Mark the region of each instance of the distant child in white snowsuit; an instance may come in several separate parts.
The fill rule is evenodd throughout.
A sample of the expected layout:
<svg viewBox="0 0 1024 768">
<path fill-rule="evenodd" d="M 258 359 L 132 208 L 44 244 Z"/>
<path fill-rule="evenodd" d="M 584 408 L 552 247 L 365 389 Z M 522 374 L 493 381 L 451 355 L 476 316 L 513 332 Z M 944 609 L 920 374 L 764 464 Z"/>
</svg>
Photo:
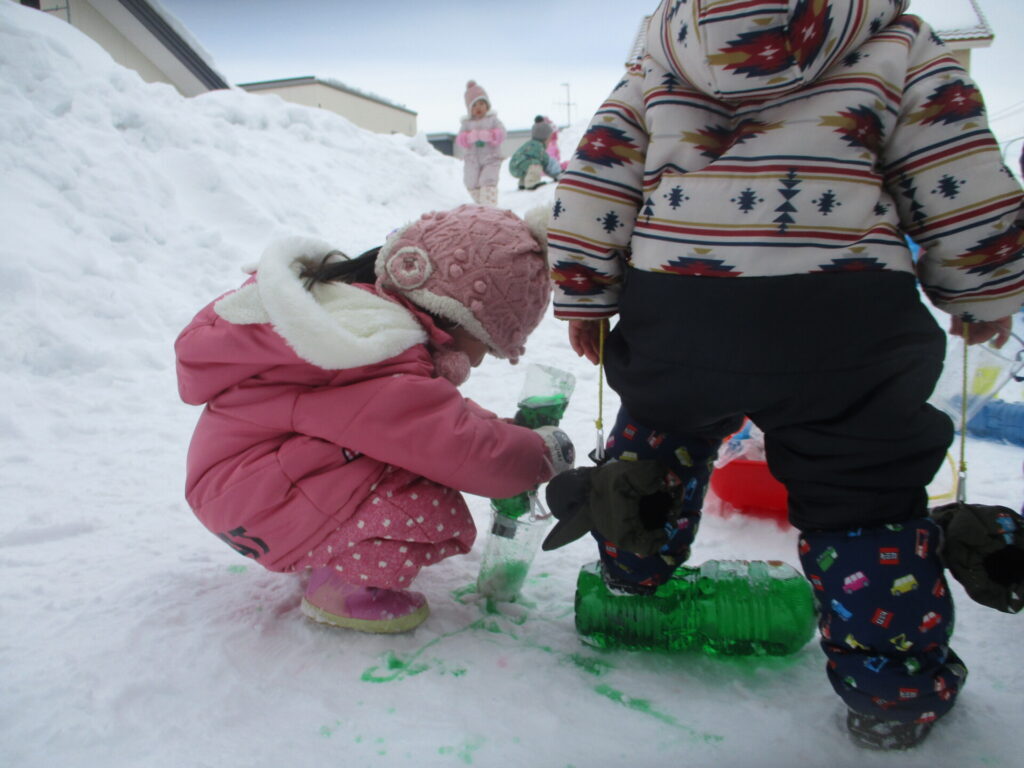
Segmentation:
<svg viewBox="0 0 1024 768">
<path fill-rule="evenodd" d="M 491 108 L 491 103 L 485 90 L 471 79 L 467 84 L 464 98 L 468 114 L 462 120 L 456 143 L 463 149 L 464 173 L 464 182 L 474 201 L 481 205 L 496 206 L 498 198 L 497 184 L 502 160 L 501 147 L 506 135 L 505 127 Z"/>
<path fill-rule="evenodd" d="M 918 293 L 952 316 L 950 333 L 1003 343 L 1024 297 L 1022 194 L 988 129 L 980 90 L 924 21 L 905 13 L 907 0 L 752 0 L 734 4 L 705 0 L 664 0 L 649 21 L 644 49 L 595 116 L 557 187 L 549 236 L 557 317 L 566 319 L 572 348 L 596 363 L 601 327 L 618 315 L 604 350 L 608 379 L 623 404 L 607 450 L 612 459 L 665 455 L 676 505 L 661 549 L 628 553 L 602 535 L 600 519 L 592 524 L 608 584 L 633 591 L 654 590 L 690 553 L 712 464 L 721 442 L 748 417 L 763 430 L 768 468 L 788 488 L 789 520 L 800 532 L 800 558 L 821 610 L 820 627 L 829 680 L 847 708 L 846 727 L 859 747 L 898 750 L 916 745 L 953 706 L 967 670 L 949 645 L 954 610 L 940 558 L 941 530 L 929 516 L 926 487 L 943 462 L 954 431 L 949 418 L 927 403 L 943 365 L 946 337 Z M 912 261 L 905 233 L 923 247 L 917 265 Z"/>
<path fill-rule="evenodd" d="M 510 174 L 519 180 L 518 188 L 532 190 L 544 183 L 541 177 L 544 173 L 557 180 L 562 170 L 557 160 L 548 152 L 547 143 L 553 132 L 553 124 L 538 114 L 531 129 L 531 138 L 517 149 L 510 158 L 509 167 Z"/>
<path fill-rule="evenodd" d="M 571 443 L 555 428 L 528 429 L 511 424 L 462 396 L 457 388 L 487 353 L 516 363 L 544 312 L 550 295 L 543 240 L 543 213 L 528 224 L 511 212 L 469 204 L 450 211 L 431 213 L 391 234 L 384 245 L 351 260 L 317 239 L 292 238 L 270 245 L 249 281 L 203 308 L 176 341 L 179 392 L 185 403 L 205 405 L 189 448 L 185 497 L 202 523 L 228 545 L 274 572 L 311 572 L 301 610 L 317 621 L 368 632 L 402 632 L 419 625 L 429 613 L 424 595 L 407 589 L 422 567 L 469 551 L 475 537 L 474 523 L 461 491 L 488 497 L 509 497 L 535 486 L 571 464 Z"/>
</svg>

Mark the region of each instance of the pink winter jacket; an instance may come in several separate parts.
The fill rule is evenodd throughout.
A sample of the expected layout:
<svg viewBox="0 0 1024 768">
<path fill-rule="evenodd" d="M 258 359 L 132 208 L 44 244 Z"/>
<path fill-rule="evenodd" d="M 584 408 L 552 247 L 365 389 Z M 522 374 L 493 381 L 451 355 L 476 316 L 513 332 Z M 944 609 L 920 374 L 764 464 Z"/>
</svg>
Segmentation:
<svg viewBox="0 0 1024 768">
<path fill-rule="evenodd" d="M 328 283 L 306 292 L 297 275 L 301 264 L 331 250 L 327 244 L 296 238 L 273 245 L 262 257 L 257 275 L 241 288 L 204 307 L 180 335 L 175 343 L 180 398 L 189 404 L 204 405 L 187 456 L 186 498 L 205 526 L 227 540 L 247 543 L 263 566 L 285 571 L 354 513 L 390 463 L 451 488 L 487 497 L 511 497 L 551 477 L 544 440 L 533 431 L 507 423 L 462 396 L 451 382 L 436 376 L 428 344 L 441 344 L 450 339 L 428 316 L 362 286 Z"/>
</svg>

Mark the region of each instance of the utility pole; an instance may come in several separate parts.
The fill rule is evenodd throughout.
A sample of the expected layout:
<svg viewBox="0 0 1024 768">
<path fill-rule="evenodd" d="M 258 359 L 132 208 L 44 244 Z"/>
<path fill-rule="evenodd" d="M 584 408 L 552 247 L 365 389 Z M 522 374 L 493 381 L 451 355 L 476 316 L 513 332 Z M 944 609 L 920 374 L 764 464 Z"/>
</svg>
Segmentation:
<svg viewBox="0 0 1024 768">
<path fill-rule="evenodd" d="M 555 102 L 560 105 L 564 105 L 566 108 L 566 127 L 571 126 L 571 108 L 576 105 L 571 101 L 570 90 L 570 84 L 567 82 L 561 84 L 566 90 L 565 102 L 559 103 Z"/>
</svg>

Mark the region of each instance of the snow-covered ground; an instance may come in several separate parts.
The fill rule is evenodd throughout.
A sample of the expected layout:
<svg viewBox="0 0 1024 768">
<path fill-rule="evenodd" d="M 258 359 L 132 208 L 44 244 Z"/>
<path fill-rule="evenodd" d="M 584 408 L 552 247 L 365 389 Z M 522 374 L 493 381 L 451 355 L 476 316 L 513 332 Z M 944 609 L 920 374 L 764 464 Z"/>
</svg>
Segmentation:
<svg viewBox="0 0 1024 768">
<path fill-rule="evenodd" d="M 489 613 L 466 592 L 476 579 L 489 515 L 486 499 L 469 497 L 481 534 L 474 552 L 425 570 L 416 585 L 430 597 L 433 615 L 411 635 L 384 638 L 330 630 L 299 615 L 300 577 L 269 573 L 229 549 L 197 523 L 183 500 L 183 459 L 198 411 L 177 399 L 172 342 L 199 306 L 241 281 L 240 266 L 254 262 L 271 238 L 292 232 L 316 235 L 353 254 L 380 242 L 390 230 L 428 211 L 468 202 L 458 162 L 435 153 L 423 139 L 372 135 L 331 114 L 234 90 L 183 100 L 169 86 L 147 85 L 74 29 L 44 14 L 0 1 L 0 626 L 0 763 L 21 768 L 237 766 L 673 766 L 727 768 L 754 766 L 1019 766 L 1024 679 L 1018 643 L 1023 619 L 980 608 L 953 585 L 960 605 L 955 647 L 973 669 L 960 705 L 923 747 L 908 755 L 876 755 L 855 750 L 835 723 L 841 706 L 824 679 L 824 656 L 813 642 L 792 658 L 734 660 L 597 651 L 580 643 L 573 628 L 572 598 L 577 570 L 595 555 L 587 541 L 537 557 L 521 602 Z M 713 498 L 693 558 L 779 558 L 796 564 L 795 532 L 740 514 L 719 514 Z M 584 454 L 594 445 L 597 371 L 569 352 L 561 323 L 548 318 L 532 338 L 526 360 L 570 369 L 579 382 L 565 425 Z M 1019 508 L 1024 492 L 1021 448 L 970 440 L 971 499 Z M 475 372 L 464 391 L 495 411 L 511 413 L 526 369 L 491 360 Z M 521 193 L 504 173 L 500 201 L 518 212 L 551 199 L 552 185 Z M 608 392 L 604 411 L 611 420 L 618 402 Z"/>
</svg>

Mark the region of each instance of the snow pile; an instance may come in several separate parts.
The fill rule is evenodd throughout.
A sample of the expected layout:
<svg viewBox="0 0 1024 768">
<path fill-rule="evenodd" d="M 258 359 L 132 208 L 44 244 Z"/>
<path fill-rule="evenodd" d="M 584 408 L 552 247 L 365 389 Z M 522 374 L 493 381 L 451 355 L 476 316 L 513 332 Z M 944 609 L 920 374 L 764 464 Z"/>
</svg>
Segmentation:
<svg viewBox="0 0 1024 768">
<path fill-rule="evenodd" d="M 593 651 L 577 641 L 571 598 L 579 565 L 595 557 L 589 541 L 537 557 L 521 603 L 490 614 L 471 599 L 489 517 L 486 500 L 470 498 L 481 536 L 473 553 L 424 571 L 417 585 L 432 600 L 433 616 L 412 635 L 378 639 L 310 624 L 299 615 L 300 579 L 265 572 L 209 535 L 193 518 L 182 498 L 184 454 L 198 411 L 177 401 L 171 343 L 202 304 L 241 282 L 240 266 L 254 262 L 271 238 L 293 232 L 317 236 L 356 254 L 423 212 L 468 202 L 458 162 L 433 152 L 423 139 L 372 135 L 331 114 L 233 90 L 185 100 L 169 87 L 145 83 L 72 28 L 48 15 L 0 2 L 0 324 L 4 364 L 0 372 L 0 480 L 4 502 L 0 518 L 0 669 L 0 753 L 5 764 L 20 766 L 515 766 L 699 766 L 888 765 L 892 760 L 854 750 L 832 721 L 839 707 L 823 676 L 824 657 L 814 643 L 792 658 L 737 661 Z M 974 669 L 960 707 L 922 749 L 900 760 L 900 765 L 1016 765 L 1024 739 L 1017 727 L 1024 677 L 1011 641 L 1021 621 L 977 607 L 955 585 L 961 609 L 955 647 Z M 694 558 L 777 558 L 796 563 L 794 533 L 758 519 L 709 513 Z M 526 361 L 568 368 L 579 381 L 565 424 L 583 454 L 593 446 L 597 372 L 570 354 L 561 324 L 548 318 L 533 337 Z M 972 498 L 1018 507 L 1022 496 L 1021 449 L 972 440 Z M 472 375 L 465 392 L 493 410 L 511 414 L 526 369 L 491 360 Z M 502 202 L 519 212 L 551 199 L 552 185 L 519 193 L 511 176 L 502 174 Z M 612 420 L 618 402 L 607 394 L 604 419 Z"/>
</svg>

